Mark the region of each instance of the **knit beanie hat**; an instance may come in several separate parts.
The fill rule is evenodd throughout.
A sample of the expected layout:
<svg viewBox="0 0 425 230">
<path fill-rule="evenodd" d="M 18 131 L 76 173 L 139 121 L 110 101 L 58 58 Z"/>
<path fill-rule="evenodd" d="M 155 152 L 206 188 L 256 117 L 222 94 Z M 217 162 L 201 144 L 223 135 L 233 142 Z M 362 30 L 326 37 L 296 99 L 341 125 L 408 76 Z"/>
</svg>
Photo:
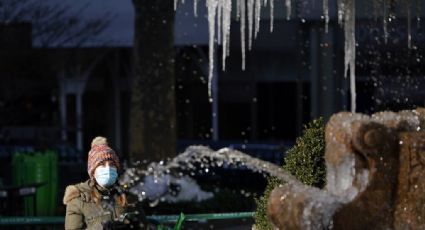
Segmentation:
<svg viewBox="0 0 425 230">
<path fill-rule="evenodd" d="M 94 172 L 96 168 L 97 167 L 106 161 L 109 161 L 109 163 L 117 168 L 118 171 L 120 165 L 119 163 L 119 159 L 115 152 L 112 148 L 109 147 L 107 140 L 105 137 L 103 137 L 99 136 L 94 138 L 91 144 L 91 149 L 88 154 L 88 161 L 87 170 L 90 177 L 91 178 L 95 177 L 94 176 Z"/>
</svg>

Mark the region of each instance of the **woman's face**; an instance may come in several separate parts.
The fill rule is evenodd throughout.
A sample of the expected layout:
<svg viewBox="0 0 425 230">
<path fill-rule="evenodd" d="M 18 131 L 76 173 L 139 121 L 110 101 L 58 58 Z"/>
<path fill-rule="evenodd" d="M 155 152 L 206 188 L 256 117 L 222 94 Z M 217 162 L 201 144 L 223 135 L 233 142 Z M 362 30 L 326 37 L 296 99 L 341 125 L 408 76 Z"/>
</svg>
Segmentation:
<svg viewBox="0 0 425 230">
<path fill-rule="evenodd" d="M 113 185 L 116 181 L 118 176 L 116 167 L 108 161 L 103 162 L 103 163 L 96 167 L 95 172 L 95 179 L 98 184 L 103 187 L 107 187 Z"/>
<path fill-rule="evenodd" d="M 115 169 L 116 171 L 116 167 L 108 161 L 105 161 L 103 162 L 97 167 L 101 166 L 106 167 L 110 167 Z"/>
</svg>

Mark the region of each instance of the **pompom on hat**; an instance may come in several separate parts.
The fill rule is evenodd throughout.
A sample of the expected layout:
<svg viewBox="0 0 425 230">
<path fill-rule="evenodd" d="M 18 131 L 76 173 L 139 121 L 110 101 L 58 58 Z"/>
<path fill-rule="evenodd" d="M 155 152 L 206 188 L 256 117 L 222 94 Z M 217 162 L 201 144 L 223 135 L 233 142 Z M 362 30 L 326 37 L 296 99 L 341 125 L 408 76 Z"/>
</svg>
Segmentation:
<svg viewBox="0 0 425 230">
<path fill-rule="evenodd" d="M 91 144 L 91 149 L 88 154 L 88 158 L 87 171 L 91 179 L 92 178 L 94 177 L 94 172 L 96 168 L 97 167 L 106 161 L 109 161 L 109 163 L 117 168 L 117 170 L 118 170 L 120 166 L 118 157 L 113 149 L 109 147 L 107 140 L 105 137 L 103 137 L 99 136 L 94 138 Z"/>
</svg>

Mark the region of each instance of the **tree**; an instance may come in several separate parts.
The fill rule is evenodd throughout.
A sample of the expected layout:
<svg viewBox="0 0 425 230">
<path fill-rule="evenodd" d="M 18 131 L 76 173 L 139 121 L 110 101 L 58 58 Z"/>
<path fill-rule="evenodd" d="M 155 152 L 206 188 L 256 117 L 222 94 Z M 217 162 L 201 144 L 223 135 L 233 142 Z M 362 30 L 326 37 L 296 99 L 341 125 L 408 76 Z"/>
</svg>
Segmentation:
<svg viewBox="0 0 425 230">
<path fill-rule="evenodd" d="M 80 9 L 71 11 L 69 6 L 62 3 L 53 4 L 46 1 L 38 0 L 0 0 L 0 22 L 7 24 L 26 22 L 31 22 L 33 31 L 32 36 L 33 40 L 43 47 L 52 47 L 69 46 L 78 47 L 94 38 L 102 32 L 103 32 L 110 22 L 111 16 L 107 13 L 97 18 L 81 20 L 81 13 L 87 8 L 87 5 L 82 6 Z"/>
<path fill-rule="evenodd" d="M 135 11 L 134 63 L 134 75 L 132 89 L 130 119 L 130 157 L 134 160 L 157 160 L 164 159 L 169 156 L 174 156 L 176 151 L 176 123 L 175 100 L 174 53 L 174 12 L 173 1 L 167 0 L 133 0 Z"/>
</svg>

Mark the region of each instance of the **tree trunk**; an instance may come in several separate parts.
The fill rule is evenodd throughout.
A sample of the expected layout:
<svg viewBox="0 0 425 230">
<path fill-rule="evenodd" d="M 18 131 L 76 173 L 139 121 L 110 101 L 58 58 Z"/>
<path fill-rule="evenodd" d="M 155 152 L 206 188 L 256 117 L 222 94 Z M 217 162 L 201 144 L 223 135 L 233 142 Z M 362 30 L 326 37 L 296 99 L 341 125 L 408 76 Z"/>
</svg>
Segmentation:
<svg viewBox="0 0 425 230">
<path fill-rule="evenodd" d="M 133 0 L 135 11 L 134 63 L 135 69 L 132 88 L 130 119 L 130 141 L 129 152 L 131 160 L 140 160 L 155 161 L 176 155 L 176 123 L 175 100 L 174 53 L 174 16 L 173 1 L 169 0 Z"/>
</svg>

